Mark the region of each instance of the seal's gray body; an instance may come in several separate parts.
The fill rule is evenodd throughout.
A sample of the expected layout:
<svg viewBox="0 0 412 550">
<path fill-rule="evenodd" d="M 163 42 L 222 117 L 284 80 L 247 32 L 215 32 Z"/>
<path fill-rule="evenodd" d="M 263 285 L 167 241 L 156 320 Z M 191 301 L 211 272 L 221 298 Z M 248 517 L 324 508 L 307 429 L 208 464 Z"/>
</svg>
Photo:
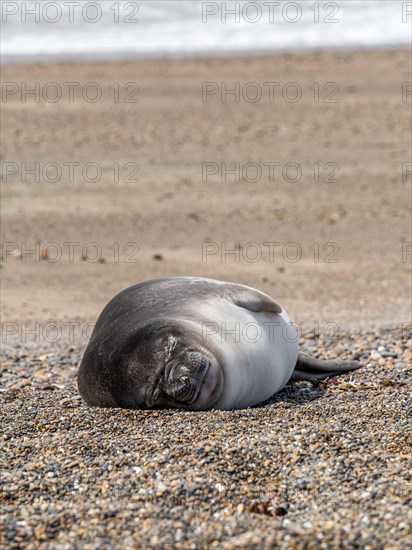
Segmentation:
<svg viewBox="0 0 412 550">
<path fill-rule="evenodd" d="M 78 378 L 79 392 L 90 405 L 131 408 L 174 407 L 195 410 L 242 408 L 262 402 L 284 387 L 291 378 L 322 378 L 357 368 L 358 363 L 323 362 L 307 358 L 298 353 L 297 334 L 286 313 L 273 299 L 258 290 L 241 285 L 194 277 L 179 277 L 149 281 L 130 287 L 114 297 L 104 309 L 98 319 L 80 366 Z"/>
</svg>

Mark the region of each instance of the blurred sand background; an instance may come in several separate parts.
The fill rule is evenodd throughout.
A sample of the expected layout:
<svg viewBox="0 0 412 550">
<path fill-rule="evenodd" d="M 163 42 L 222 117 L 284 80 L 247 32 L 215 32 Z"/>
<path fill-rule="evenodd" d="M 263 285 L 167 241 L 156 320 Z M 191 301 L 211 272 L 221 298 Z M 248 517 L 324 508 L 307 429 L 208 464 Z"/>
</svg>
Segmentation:
<svg viewBox="0 0 412 550">
<path fill-rule="evenodd" d="M 402 83 L 411 80 L 410 53 L 405 49 L 318 52 L 235 58 L 17 65 L 5 65 L 2 82 L 17 82 L 20 91 L 3 102 L 2 161 L 44 166 L 48 163 L 98 163 L 102 168 L 102 180 L 90 184 L 78 171 L 72 184 L 65 171 L 59 183 L 37 182 L 30 176 L 22 183 L 21 173 L 5 178 L 3 169 L 2 241 L 33 249 L 35 243 L 57 242 L 64 254 L 58 262 L 4 254 L 1 266 L 3 321 L 15 322 L 78 319 L 93 322 L 106 302 L 121 289 L 149 278 L 178 275 L 199 275 L 244 283 L 259 288 L 278 299 L 297 323 L 332 322 L 348 327 L 397 324 L 410 321 L 410 257 L 402 261 L 402 244 L 410 241 L 411 177 L 402 182 L 402 164 L 410 161 L 411 100 L 402 103 Z M 266 171 L 256 183 L 228 175 L 226 184 L 217 175 L 202 182 L 202 166 L 204 162 L 235 163 L 294 162 L 302 166 L 302 179 L 294 184 L 282 178 L 280 168 L 275 169 L 275 182 L 270 182 Z M 95 103 L 86 102 L 77 91 L 73 103 L 68 100 L 67 86 L 59 102 L 21 100 L 21 83 L 34 84 L 77 82 L 82 86 L 95 81 L 103 90 L 102 99 Z M 203 82 L 227 83 L 228 89 L 256 81 L 265 92 L 260 102 L 235 101 L 231 95 L 224 104 L 218 94 L 202 101 Z M 231 254 L 222 262 L 222 242 L 230 249 L 256 242 L 264 254 L 258 262 L 249 262 L 240 251 L 240 262 Z M 139 164 L 138 182 L 124 183 L 126 171 L 120 171 L 120 182 L 114 184 L 112 167 L 117 161 L 121 167 L 130 162 Z M 91 241 L 101 246 L 101 262 L 81 261 L 82 247 Z M 294 103 L 282 99 L 279 89 L 294 81 L 303 91 L 301 99 Z M 298 262 L 285 261 L 281 249 L 290 242 L 298 243 L 303 255 Z M 130 81 L 139 85 L 138 103 L 125 103 L 123 86 Z M 332 241 L 339 247 L 336 264 L 323 262 L 332 247 L 325 251 L 321 248 Z M 326 183 L 325 163 L 338 164 L 337 183 Z M 325 103 L 325 83 L 337 83 L 336 103 Z M 280 82 L 272 104 L 262 83 Z M 201 258 L 204 242 L 216 243 L 217 254 Z M 110 88 L 117 81 L 120 86 L 120 103 L 115 103 Z M 71 262 L 65 242 L 79 242 Z M 320 163 L 320 182 L 316 184 L 311 166 Z M 314 262 L 313 243 L 320 244 L 320 262 Z M 314 102 L 313 83 L 319 82 L 320 102 Z M 271 259 L 267 242 L 279 242 Z M 120 243 L 118 262 L 114 257 L 113 243 Z M 128 252 L 137 263 L 126 262 Z M 246 252 L 253 258 L 253 247 Z"/>
</svg>

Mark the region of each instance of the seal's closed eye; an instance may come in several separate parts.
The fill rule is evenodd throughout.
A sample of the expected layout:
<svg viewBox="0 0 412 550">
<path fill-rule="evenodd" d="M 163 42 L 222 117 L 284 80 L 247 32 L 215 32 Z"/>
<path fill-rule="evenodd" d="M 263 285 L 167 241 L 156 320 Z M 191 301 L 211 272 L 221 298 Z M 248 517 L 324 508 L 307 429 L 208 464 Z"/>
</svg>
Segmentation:
<svg viewBox="0 0 412 550">
<path fill-rule="evenodd" d="M 146 400 L 145 400 L 147 408 L 151 408 L 155 405 L 159 398 L 160 394 L 159 387 L 154 387 L 156 388 L 150 388 L 146 395 Z"/>
</svg>

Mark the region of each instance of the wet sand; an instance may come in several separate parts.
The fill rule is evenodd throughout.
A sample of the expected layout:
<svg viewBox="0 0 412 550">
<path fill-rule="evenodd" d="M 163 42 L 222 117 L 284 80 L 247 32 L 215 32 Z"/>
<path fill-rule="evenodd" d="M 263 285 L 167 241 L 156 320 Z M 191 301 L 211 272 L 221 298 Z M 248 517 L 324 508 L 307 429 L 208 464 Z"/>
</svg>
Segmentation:
<svg viewBox="0 0 412 550">
<path fill-rule="evenodd" d="M 296 322 L 333 322 L 349 326 L 410 321 L 410 256 L 402 258 L 410 240 L 411 175 L 403 182 L 402 166 L 410 160 L 410 103 L 402 103 L 402 82 L 410 80 L 410 60 L 408 50 L 328 52 L 248 58 L 17 66 L 5 66 L 3 80 L 16 83 L 19 91 L 3 104 L 3 162 L 17 163 L 17 174 L 8 176 L 3 191 L 3 242 L 16 243 L 17 256 L 7 255 L 2 265 L 4 320 L 94 319 L 109 298 L 126 286 L 148 278 L 176 275 L 202 275 L 249 284 L 275 296 Z M 62 99 L 54 104 L 28 95 L 25 104 L 21 101 L 23 81 L 30 90 L 38 81 L 41 94 L 54 98 L 53 81 L 61 85 Z M 34 250 L 36 244 L 57 243 L 46 249 L 50 259 L 38 261 L 41 254 L 26 255 L 24 250 Z M 103 97 L 93 104 L 84 100 L 81 92 L 93 98 L 92 81 L 98 85 Z M 202 100 L 202 84 L 215 82 L 219 92 Z M 241 90 L 239 103 L 230 93 L 222 103 L 222 88 L 235 89 L 237 81 Z M 22 162 L 32 171 L 39 162 L 40 182 L 28 174 L 24 180 Z M 256 103 L 250 102 L 259 89 L 244 85 L 253 82 L 259 86 L 263 97 Z M 223 183 L 222 165 L 241 173 L 229 174 Z M 72 104 L 69 99 L 69 82 L 77 82 Z M 61 181 L 50 182 L 61 169 Z M 72 180 L 68 163 L 75 163 Z M 118 82 L 119 103 L 114 102 Z M 126 82 L 137 83 L 124 91 Z"/>
</svg>

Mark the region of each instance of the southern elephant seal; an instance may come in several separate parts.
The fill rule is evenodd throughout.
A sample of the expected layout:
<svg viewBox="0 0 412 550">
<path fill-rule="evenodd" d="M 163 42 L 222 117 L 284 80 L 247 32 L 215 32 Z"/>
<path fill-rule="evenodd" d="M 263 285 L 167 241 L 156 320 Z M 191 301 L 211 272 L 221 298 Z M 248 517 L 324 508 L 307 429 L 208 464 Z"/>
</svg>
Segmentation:
<svg viewBox="0 0 412 550">
<path fill-rule="evenodd" d="M 243 285 L 195 277 L 176 277 L 146 281 L 124 290 L 110 301 L 99 316 L 79 368 L 78 385 L 81 395 L 88 404 L 98 406 L 146 409 L 151 408 L 179 408 L 188 410 L 231 409 L 247 407 L 264 401 L 283 388 L 289 380 L 320 379 L 350 371 L 361 367 L 357 361 L 324 361 L 315 359 L 298 352 L 296 328 L 280 305 L 267 295 L 255 289 Z"/>
</svg>

